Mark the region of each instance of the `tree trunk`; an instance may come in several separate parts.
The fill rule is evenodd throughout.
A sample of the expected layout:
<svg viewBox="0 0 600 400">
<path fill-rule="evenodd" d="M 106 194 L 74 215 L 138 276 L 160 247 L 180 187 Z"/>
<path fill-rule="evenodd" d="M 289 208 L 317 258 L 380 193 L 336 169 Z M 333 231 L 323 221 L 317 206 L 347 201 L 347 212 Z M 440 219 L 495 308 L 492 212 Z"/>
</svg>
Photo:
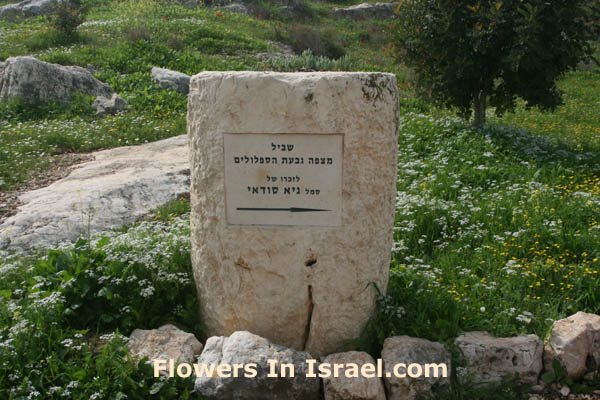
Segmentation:
<svg viewBox="0 0 600 400">
<path fill-rule="evenodd" d="M 486 115 L 485 113 L 486 109 L 487 94 L 487 90 L 485 88 L 476 92 L 474 98 L 474 110 L 475 116 L 474 121 L 474 125 L 478 127 L 485 125 Z"/>
</svg>

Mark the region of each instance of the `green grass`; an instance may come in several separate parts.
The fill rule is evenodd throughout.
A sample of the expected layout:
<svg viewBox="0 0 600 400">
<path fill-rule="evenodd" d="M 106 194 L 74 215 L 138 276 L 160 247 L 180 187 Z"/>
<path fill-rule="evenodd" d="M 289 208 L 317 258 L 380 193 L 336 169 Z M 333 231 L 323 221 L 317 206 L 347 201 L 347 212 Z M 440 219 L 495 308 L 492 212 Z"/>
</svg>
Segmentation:
<svg viewBox="0 0 600 400">
<path fill-rule="evenodd" d="M 129 107 L 118 115 L 99 119 L 91 109 L 92 97 L 78 96 L 69 104 L 30 104 L 17 100 L 0 104 L 0 190 L 13 190 L 50 166 L 55 155 L 67 152 L 83 152 L 158 140 L 185 133 L 186 96 L 160 89 L 149 77 L 152 65 L 194 74 L 204 70 L 324 70 L 385 71 L 397 74 L 402 115 L 399 142 L 398 198 L 390 281 L 387 292 L 380 296 L 377 313 L 358 344 L 378 357 L 385 336 L 407 334 L 451 344 L 461 331 L 486 330 L 499 336 L 534 332 L 544 339 L 553 321 L 579 311 L 600 313 L 600 113 L 600 70 L 570 72 L 558 83 L 566 101 L 552 115 L 518 105 L 516 112 L 500 118 L 489 116 L 490 125 L 479 131 L 411 95 L 410 72 L 393 62 L 394 51 L 388 40 L 389 22 L 334 19 L 328 15 L 332 8 L 357 2 L 305 2 L 305 14 L 283 19 L 277 9 L 259 2 L 253 17 L 200 7 L 195 10 L 149 0 L 96 1 L 76 37 L 67 39 L 52 31 L 46 18 L 36 18 L 15 23 L 0 22 L 0 59 L 30 53 L 48 62 L 85 66 L 127 100 Z M 28 257 L 0 254 L 0 398 L 16 399 L 38 391 L 43 398 L 89 398 L 98 392 L 105 398 L 169 398 L 186 398 L 194 387 L 191 380 L 155 380 L 147 365 L 128 360 L 121 335 L 129 335 L 133 328 L 154 328 L 169 321 L 201 336 L 189 255 L 189 200 L 181 199 L 156 211 L 144 222 L 79 242 L 76 246 Z M 309 40 L 325 40 L 330 36 L 344 55 L 334 60 L 308 51 L 290 59 L 264 60 L 255 55 L 272 49 L 271 40 L 299 46 Z M 486 391 L 457 383 L 450 392 L 438 394 L 443 399 L 515 399 L 521 389 L 509 384 Z M 307 26 L 315 37 L 296 34 Z M 455 366 L 461 363 L 455 348 Z"/>
</svg>

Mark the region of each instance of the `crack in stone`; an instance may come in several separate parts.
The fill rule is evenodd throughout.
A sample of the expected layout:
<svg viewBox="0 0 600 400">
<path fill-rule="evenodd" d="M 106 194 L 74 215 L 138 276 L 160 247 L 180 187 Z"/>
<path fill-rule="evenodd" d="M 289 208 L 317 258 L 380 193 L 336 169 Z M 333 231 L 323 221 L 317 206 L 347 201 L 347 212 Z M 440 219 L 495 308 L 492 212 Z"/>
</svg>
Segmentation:
<svg viewBox="0 0 600 400">
<path fill-rule="evenodd" d="M 312 292 L 312 286 L 308 284 L 308 316 L 303 337 L 303 343 L 302 350 L 306 352 L 306 348 L 308 341 L 310 333 L 311 323 L 314 306 Z"/>
</svg>

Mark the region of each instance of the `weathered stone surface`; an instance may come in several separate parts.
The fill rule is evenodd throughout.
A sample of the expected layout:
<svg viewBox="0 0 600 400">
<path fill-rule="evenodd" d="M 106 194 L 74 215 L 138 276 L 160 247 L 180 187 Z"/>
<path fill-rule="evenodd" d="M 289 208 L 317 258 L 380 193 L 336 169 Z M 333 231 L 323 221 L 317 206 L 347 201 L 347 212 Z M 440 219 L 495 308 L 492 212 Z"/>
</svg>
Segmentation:
<svg viewBox="0 0 600 400">
<path fill-rule="evenodd" d="M 192 258 L 195 278 L 199 293 L 203 320 L 209 335 L 227 335 L 238 330 L 247 330 L 292 348 L 305 350 L 317 357 L 339 350 L 349 339 L 358 337 L 375 308 L 376 290 L 373 283 L 383 292 L 387 286 L 393 226 L 397 153 L 397 130 L 398 112 L 396 83 L 394 75 L 375 73 L 316 73 L 204 72 L 192 77 L 188 106 L 188 132 L 190 137 Z M 340 226 L 263 226 L 229 225 L 225 210 L 224 133 L 300 135 L 343 134 L 343 155 L 340 200 Z M 304 204 L 289 203 L 288 207 L 304 207 Z M 293 214 L 278 214 L 284 218 Z"/>
<path fill-rule="evenodd" d="M 240 370 L 238 377 L 226 377 L 214 376 L 197 378 L 195 386 L 198 393 L 205 398 L 224 400 L 228 399 L 263 400 L 277 399 L 302 400 L 319 399 L 320 381 L 318 377 L 306 377 L 308 370 L 307 360 L 315 361 L 315 372 L 318 364 L 308 353 L 295 351 L 285 347 L 273 344 L 261 337 L 245 331 L 234 332 L 230 337 L 212 337 L 207 340 L 204 350 L 198 360 L 198 364 L 213 365 L 225 364 L 231 366 L 238 364 L 248 365 L 255 364 L 256 377 L 244 377 L 245 371 Z M 270 368 L 268 360 L 276 361 L 278 365 L 288 363 L 294 365 L 294 377 L 269 377 Z"/>
<path fill-rule="evenodd" d="M 76 92 L 97 96 L 111 97 L 114 91 L 107 85 L 94 78 L 91 73 L 82 67 L 74 66 L 63 66 L 40 61 L 30 55 L 20 57 L 9 57 L 4 64 L 4 68 L 0 70 L 0 99 L 5 99 L 20 96 L 28 100 L 34 100 L 47 101 L 51 100 L 60 101 L 69 101 Z"/>
<path fill-rule="evenodd" d="M 600 371 L 600 316 L 588 313 L 578 312 L 570 317 L 554 322 L 551 334 L 545 346 L 544 353 L 544 366 L 546 371 L 553 372 L 552 362 L 555 358 L 560 362 L 568 376 L 574 379 L 579 379 L 588 372 L 595 370 Z"/>
<path fill-rule="evenodd" d="M 187 152 L 187 136 L 183 135 L 157 142 L 94 152 L 95 160 L 78 165 L 68 176 L 46 187 L 22 194 L 19 198 L 23 203 L 17 214 L 7 219 L 0 227 L 0 248 L 15 247 L 27 250 L 39 245 L 46 246 L 63 241 L 73 241 L 88 232 L 87 223 L 92 233 L 109 230 L 133 222 L 150 210 L 173 200 L 180 194 L 187 193 L 189 189 L 189 160 Z"/>
<path fill-rule="evenodd" d="M 386 400 L 385 390 L 381 379 L 375 375 L 375 360 L 368 354 L 364 352 L 351 351 L 349 352 L 331 354 L 322 360 L 323 363 L 327 363 L 332 365 L 330 368 L 333 374 L 333 365 L 337 364 L 354 364 L 358 366 L 358 372 L 356 376 L 350 373 L 351 377 L 346 376 L 343 369 L 338 377 L 333 376 L 323 379 L 325 400 Z M 371 364 L 374 368 L 368 370 L 367 374 L 376 376 L 372 377 L 366 377 L 361 374 L 361 368 L 367 364 Z"/>
<path fill-rule="evenodd" d="M 113 93 L 112 97 L 109 99 L 103 96 L 97 96 L 92 106 L 96 109 L 96 115 L 103 116 L 108 114 L 113 115 L 122 110 L 127 106 L 127 103 L 122 97 L 115 93 Z"/>
<path fill-rule="evenodd" d="M 378 3 L 363 3 L 345 8 L 337 8 L 333 11 L 333 15 L 346 18 L 359 19 L 380 19 L 393 18 L 396 16 L 394 10 L 398 3 L 384 3 L 380 2 Z"/>
<path fill-rule="evenodd" d="M 151 76 L 152 80 L 156 82 L 160 87 L 166 90 L 174 90 L 179 92 L 183 94 L 188 94 L 189 90 L 190 76 L 179 72 L 157 67 L 153 67 L 151 71 Z"/>
<path fill-rule="evenodd" d="M 542 363 L 543 345 L 538 336 L 532 334 L 506 338 L 497 338 L 486 332 L 466 332 L 454 341 L 461 350 L 467 361 L 467 373 L 470 374 L 476 384 L 500 384 L 503 377 L 518 374 L 518 381 L 525 385 L 535 385 L 542 370 Z"/>
<path fill-rule="evenodd" d="M 12 21 L 18 18 L 38 16 L 41 15 L 46 15 L 52 12 L 52 8 L 51 6 L 52 0 L 26 0 L 19 3 L 10 4 L 0 7 L 0 19 L 3 19 Z"/>
<path fill-rule="evenodd" d="M 196 363 L 196 357 L 200 355 L 203 347 L 193 334 L 182 331 L 173 325 L 167 324 L 157 329 L 149 330 L 136 329 L 131 334 L 129 338 L 128 347 L 132 358 L 139 359 L 147 356 L 150 362 L 155 359 L 175 360 L 175 362 L 188 363 Z"/>
<path fill-rule="evenodd" d="M 423 339 L 406 336 L 398 336 L 385 339 L 382 354 L 385 372 L 385 383 L 388 393 L 388 400 L 398 400 L 429 399 L 433 396 L 431 390 L 434 384 L 443 385 L 448 385 L 451 368 L 451 355 L 442 344 Z M 423 375 L 427 373 L 431 376 L 413 377 L 397 377 L 394 373 L 394 366 L 401 363 L 408 366 L 414 362 L 423 366 Z M 447 377 L 443 377 L 444 371 L 439 364 L 446 364 Z M 399 373 L 409 374 L 405 369 L 399 368 Z M 426 364 L 437 364 L 427 369 Z M 419 371 L 411 371 L 413 375 Z M 386 373 L 391 374 L 389 378 Z M 434 377 L 437 372 L 438 377 Z"/>
</svg>

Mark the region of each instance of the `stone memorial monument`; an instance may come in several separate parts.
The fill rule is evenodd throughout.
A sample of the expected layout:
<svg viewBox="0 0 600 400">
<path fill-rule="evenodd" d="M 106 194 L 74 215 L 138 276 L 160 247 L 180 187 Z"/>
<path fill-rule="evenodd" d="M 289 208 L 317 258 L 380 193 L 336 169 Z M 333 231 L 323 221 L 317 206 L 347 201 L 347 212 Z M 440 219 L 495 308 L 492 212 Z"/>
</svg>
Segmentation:
<svg viewBox="0 0 600 400">
<path fill-rule="evenodd" d="M 305 351 L 317 357 L 339 350 L 349 340 L 357 337 L 375 310 L 376 286 L 385 293 L 388 280 L 395 207 L 397 155 L 398 98 L 395 75 L 380 73 L 339 73 L 203 72 L 192 77 L 188 105 L 188 127 L 191 167 L 191 236 L 193 269 L 207 335 L 229 335 L 234 331 L 247 330 L 282 345 Z"/>
</svg>

